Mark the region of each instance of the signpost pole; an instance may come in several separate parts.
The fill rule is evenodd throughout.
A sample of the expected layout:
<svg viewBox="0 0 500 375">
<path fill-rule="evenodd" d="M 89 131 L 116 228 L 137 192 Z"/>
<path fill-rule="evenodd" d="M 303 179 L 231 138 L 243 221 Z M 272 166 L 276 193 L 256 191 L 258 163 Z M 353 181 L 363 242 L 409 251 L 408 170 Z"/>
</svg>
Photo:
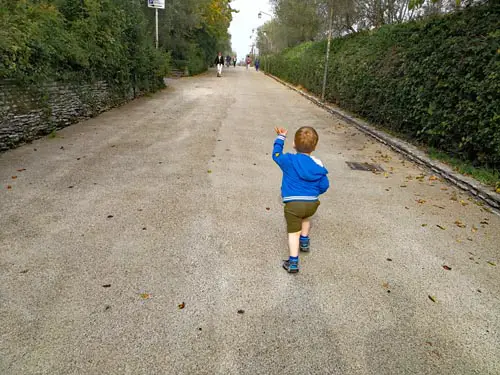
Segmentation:
<svg viewBox="0 0 500 375">
<path fill-rule="evenodd" d="M 158 49 L 159 38 L 158 25 L 158 8 L 155 8 L 155 12 L 156 28 L 156 49 Z"/>
</svg>

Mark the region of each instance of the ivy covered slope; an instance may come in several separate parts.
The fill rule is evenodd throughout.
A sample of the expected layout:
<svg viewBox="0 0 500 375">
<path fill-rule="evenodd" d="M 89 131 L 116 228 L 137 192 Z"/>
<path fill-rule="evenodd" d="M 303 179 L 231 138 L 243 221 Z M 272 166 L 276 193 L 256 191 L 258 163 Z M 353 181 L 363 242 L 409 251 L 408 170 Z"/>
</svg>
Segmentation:
<svg viewBox="0 0 500 375">
<path fill-rule="evenodd" d="M 487 4 L 473 7 L 448 15 L 396 25 L 388 25 L 372 31 L 365 31 L 332 41 L 326 99 L 356 113 L 372 122 L 426 145 L 442 150 L 453 156 L 470 161 L 476 165 L 500 170 L 500 6 L 495 0 Z M 270 72 L 294 84 L 299 84 L 316 94 L 321 93 L 326 46 L 326 41 L 305 43 L 270 57 Z"/>
<path fill-rule="evenodd" d="M 141 91 L 153 91 L 163 85 L 163 79 L 169 67 L 169 56 L 166 52 L 154 49 L 154 40 L 150 38 L 149 23 L 144 2 L 136 0 L 20 0 L 14 1 L 0 0 L 0 22 L 3 26 L 0 30 L 0 79 L 10 79 L 22 84 L 32 85 L 44 81 L 90 82 L 98 80 L 103 80 L 116 89 L 130 89 L 132 86 Z"/>
</svg>

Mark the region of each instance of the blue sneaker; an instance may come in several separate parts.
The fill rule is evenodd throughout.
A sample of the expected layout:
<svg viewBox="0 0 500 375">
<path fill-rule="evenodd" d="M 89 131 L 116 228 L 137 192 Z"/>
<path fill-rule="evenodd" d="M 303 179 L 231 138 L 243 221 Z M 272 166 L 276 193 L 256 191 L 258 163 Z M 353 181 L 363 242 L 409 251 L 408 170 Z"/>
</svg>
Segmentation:
<svg viewBox="0 0 500 375">
<path fill-rule="evenodd" d="M 299 272 L 299 267 L 298 262 L 294 262 L 289 260 L 284 260 L 283 263 L 283 268 L 289 273 L 295 273 Z"/>
<path fill-rule="evenodd" d="M 299 243 L 300 251 L 305 252 L 309 252 L 310 250 L 310 239 L 307 237 L 308 238 L 304 239 L 301 238 Z"/>
</svg>

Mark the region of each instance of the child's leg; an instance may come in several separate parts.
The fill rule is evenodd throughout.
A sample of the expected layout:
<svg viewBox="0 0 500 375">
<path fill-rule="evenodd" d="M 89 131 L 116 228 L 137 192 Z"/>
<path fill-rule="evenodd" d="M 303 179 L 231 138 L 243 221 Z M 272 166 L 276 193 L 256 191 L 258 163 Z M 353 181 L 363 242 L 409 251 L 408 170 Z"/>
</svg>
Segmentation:
<svg viewBox="0 0 500 375">
<path fill-rule="evenodd" d="M 299 254 L 299 240 L 301 232 L 298 232 L 294 233 L 289 233 L 288 236 L 289 247 L 290 255 L 291 258 L 298 258 Z"/>
<path fill-rule="evenodd" d="M 302 221 L 302 227 L 300 235 L 303 237 L 307 237 L 309 236 L 310 226 L 311 224 L 310 217 L 306 218 L 305 217 Z"/>
</svg>

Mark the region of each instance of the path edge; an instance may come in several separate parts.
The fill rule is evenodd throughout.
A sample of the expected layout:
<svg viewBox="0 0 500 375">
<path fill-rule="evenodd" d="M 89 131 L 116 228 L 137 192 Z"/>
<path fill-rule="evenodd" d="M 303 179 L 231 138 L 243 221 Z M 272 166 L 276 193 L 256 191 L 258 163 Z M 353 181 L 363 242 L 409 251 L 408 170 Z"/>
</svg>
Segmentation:
<svg viewBox="0 0 500 375">
<path fill-rule="evenodd" d="M 339 108 L 323 102 L 318 98 L 301 90 L 271 74 L 266 73 L 266 75 L 292 90 L 298 93 L 320 107 L 324 109 L 333 115 L 341 118 L 369 136 L 386 145 L 406 158 L 431 170 L 449 182 L 472 195 L 496 210 L 500 210 L 500 194 L 490 190 L 491 188 L 473 179 L 455 172 L 447 165 L 438 161 L 430 159 L 425 153 L 409 143 L 391 136 L 385 132 L 378 129 L 366 122 L 347 113 Z"/>
</svg>

